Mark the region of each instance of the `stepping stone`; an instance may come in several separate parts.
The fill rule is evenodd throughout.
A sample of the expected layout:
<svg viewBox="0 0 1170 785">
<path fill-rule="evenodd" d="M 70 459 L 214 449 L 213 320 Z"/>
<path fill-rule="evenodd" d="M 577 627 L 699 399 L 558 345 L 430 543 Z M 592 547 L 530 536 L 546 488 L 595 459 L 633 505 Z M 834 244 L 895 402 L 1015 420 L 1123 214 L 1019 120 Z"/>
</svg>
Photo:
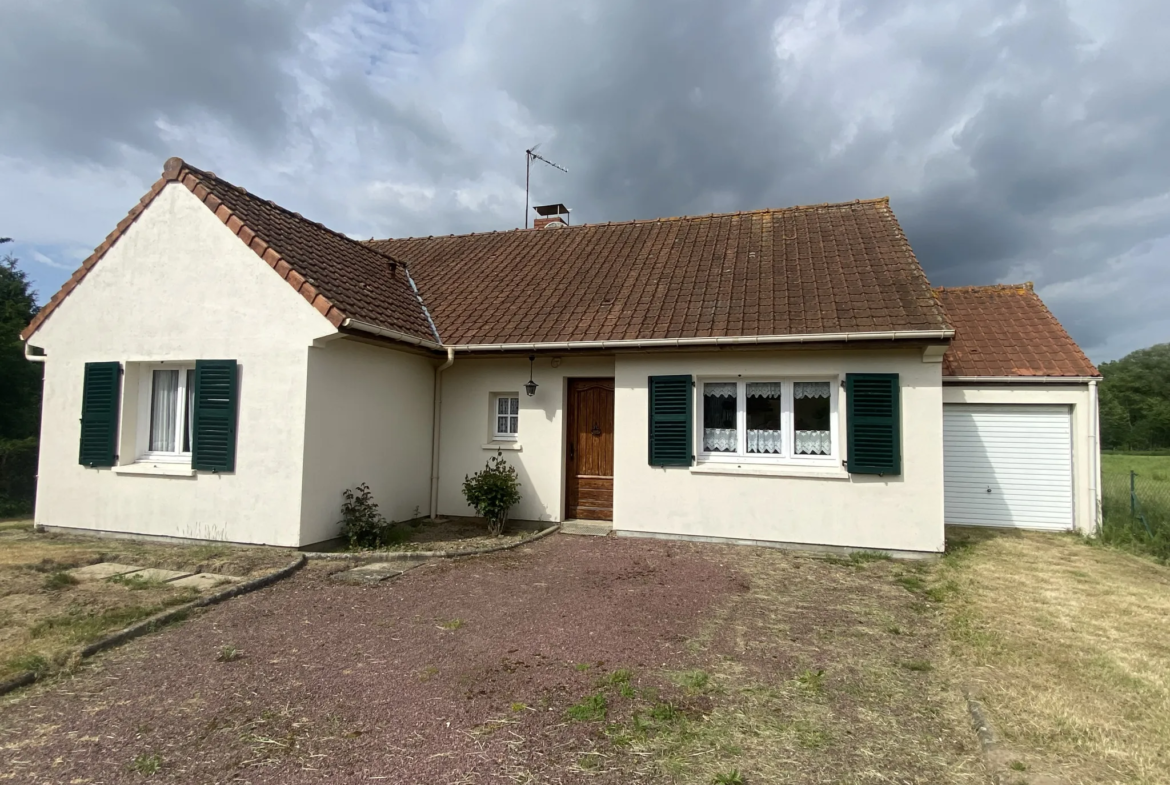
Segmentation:
<svg viewBox="0 0 1170 785">
<path fill-rule="evenodd" d="M 142 571 L 142 567 L 106 562 L 70 569 L 67 573 L 80 581 L 95 581 Z"/>
<path fill-rule="evenodd" d="M 340 582 L 361 585 L 377 583 L 404 573 L 403 565 L 384 562 L 376 562 L 333 574 L 330 579 Z"/>
<path fill-rule="evenodd" d="M 191 587 L 201 591 L 225 587 L 230 584 L 240 582 L 239 577 L 207 573 L 200 573 L 169 581 L 172 585 L 180 587 Z"/>
<path fill-rule="evenodd" d="M 188 577 L 194 574 L 190 572 L 177 571 L 161 569 L 150 568 L 148 569 L 142 569 L 132 574 L 133 578 L 148 581 L 168 582 Z"/>
<path fill-rule="evenodd" d="M 607 536 L 612 530 L 612 523 L 607 521 L 593 521 L 575 520 L 563 522 L 560 532 L 564 534 L 595 536 Z"/>
</svg>

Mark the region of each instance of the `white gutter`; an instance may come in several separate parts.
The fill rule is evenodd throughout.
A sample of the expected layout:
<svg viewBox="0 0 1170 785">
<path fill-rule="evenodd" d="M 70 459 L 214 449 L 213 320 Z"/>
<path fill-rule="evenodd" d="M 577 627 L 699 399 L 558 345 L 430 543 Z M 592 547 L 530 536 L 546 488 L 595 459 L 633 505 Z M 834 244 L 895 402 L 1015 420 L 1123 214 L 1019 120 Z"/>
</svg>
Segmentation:
<svg viewBox="0 0 1170 785">
<path fill-rule="evenodd" d="M 1099 377 L 1063 376 L 1004 376 L 1000 377 L 992 376 L 943 376 L 943 383 L 1037 383 L 1041 384 L 1046 383 L 1051 384 L 1058 383 L 1095 384 Z"/>
<path fill-rule="evenodd" d="M 845 342 L 920 339 L 939 340 L 952 338 L 954 330 L 946 330 L 829 333 L 786 335 L 714 337 L 592 341 L 480 344 L 454 345 L 455 350 L 463 352 L 572 350 L 577 349 L 666 348 L 697 346 L 749 345 L 826 342 Z"/>
<path fill-rule="evenodd" d="M 341 324 L 342 328 L 353 329 L 388 338 L 398 341 L 442 352 L 446 347 L 437 342 L 420 338 L 396 331 L 380 327 L 376 325 L 347 318 Z"/>
<path fill-rule="evenodd" d="M 442 394 L 442 372 L 452 366 L 454 362 L 454 348 L 447 347 L 447 360 L 435 369 L 434 383 L 433 422 L 432 459 L 430 489 L 430 518 L 433 520 L 437 518 L 438 503 L 441 432 Z"/>
<path fill-rule="evenodd" d="M 1102 500 L 1101 491 L 1100 431 L 1098 383 L 1095 378 L 1089 382 L 1090 400 L 1090 424 L 1088 438 L 1089 442 L 1090 480 L 1090 496 L 1093 506 L 1092 522 L 1093 530 L 1091 534 L 1095 535 L 1100 533 Z"/>
<path fill-rule="evenodd" d="M 48 355 L 34 355 L 29 353 L 30 345 L 29 343 L 25 342 L 24 347 L 24 356 L 26 360 L 37 363 L 45 363 Z"/>
</svg>

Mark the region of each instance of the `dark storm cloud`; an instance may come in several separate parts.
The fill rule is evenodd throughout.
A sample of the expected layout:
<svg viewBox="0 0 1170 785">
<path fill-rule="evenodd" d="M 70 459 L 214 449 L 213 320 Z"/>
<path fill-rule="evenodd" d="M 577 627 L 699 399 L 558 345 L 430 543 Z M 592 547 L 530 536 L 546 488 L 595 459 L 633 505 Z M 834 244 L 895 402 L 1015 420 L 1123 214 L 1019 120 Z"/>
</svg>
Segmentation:
<svg viewBox="0 0 1170 785">
<path fill-rule="evenodd" d="M 1170 4 L 1154 2 L 972 0 L 964 1 L 785 0 L 778 2 L 675 0 L 394 4 L 293 0 L 286 2 L 28 2 L 0 10 L 0 157 L 46 165 L 69 160 L 110 165 L 128 150 L 148 154 L 152 164 L 134 175 L 149 183 L 174 144 L 160 123 L 176 126 L 192 160 L 339 229 L 396 236 L 510 228 L 521 223 L 524 147 L 543 140 L 542 152 L 571 170 L 569 176 L 538 165 L 533 173 L 534 201 L 566 201 L 579 221 L 619 220 L 888 196 L 933 283 L 954 285 L 1034 278 L 1056 313 L 1085 347 L 1134 348 L 1166 337 L 1156 304 L 1170 300 L 1170 279 L 1158 257 L 1170 240 Z"/>
<path fill-rule="evenodd" d="M 128 147 L 166 155 L 157 122 L 179 123 L 206 118 L 233 127 L 260 145 L 278 140 L 285 122 L 282 102 L 292 83 L 281 67 L 281 58 L 289 55 L 298 35 L 298 3 L 221 0 L 175 3 L 134 0 L 108 0 L 104 2 L 69 2 L 42 0 L 35 2 L 7 2 L 0 12 L 0 136 L 5 155 L 39 154 L 76 160 L 108 162 Z"/>
</svg>

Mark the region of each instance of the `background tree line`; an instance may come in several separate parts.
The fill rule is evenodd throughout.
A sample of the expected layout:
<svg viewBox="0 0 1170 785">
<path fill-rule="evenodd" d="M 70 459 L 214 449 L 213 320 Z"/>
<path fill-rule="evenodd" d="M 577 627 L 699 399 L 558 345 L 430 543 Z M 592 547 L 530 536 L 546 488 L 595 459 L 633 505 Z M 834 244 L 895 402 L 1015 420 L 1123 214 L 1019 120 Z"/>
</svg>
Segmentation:
<svg viewBox="0 0 1170 785">
<path fill-rule="evenodd" d="M 1170 449 L 1170 343 L 1163 343 L 1133 352 L 1121 359 L 1101 364 L 1099 368 L 1104 377 L 1100 387 L 1100 419 L 1102 434 L 1102 446 L 1107 449 L 1140 451 Z"/>
<path fill-rule="evenodd" d="M 43 366 L 25 360 L 20 333 L 37 312 L 36 295 L 25 272 L 18 267 L 18 259 L 6 253 L 0 263 L 0 518 L 26 514 L 32 511 L 37 463 L 37 437 L 39 432 Z M 11 242 L 9 238 L 0 238 L 0 244 Z"/>
</svg>

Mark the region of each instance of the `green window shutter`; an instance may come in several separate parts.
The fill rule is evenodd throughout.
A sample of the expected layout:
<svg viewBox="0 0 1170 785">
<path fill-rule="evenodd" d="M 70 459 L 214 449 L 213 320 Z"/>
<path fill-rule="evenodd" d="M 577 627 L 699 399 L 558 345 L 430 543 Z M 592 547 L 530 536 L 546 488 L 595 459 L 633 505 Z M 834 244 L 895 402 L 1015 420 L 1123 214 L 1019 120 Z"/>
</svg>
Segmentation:
<svg viewBox="0 0 1170 785">
<path fill-rule="evenodd" d="M 231 473 L 235 468 L 238 388 L 238 369 L 236 360 L 200 360 L 196 361 L 192 432 L 192 469 Z"/>
<path fill-rule="evenodd" d="M 118 362 L 85 363 L 80 438 L 79 463 L 89 467 L 110 467 L 116 464 L 118 413 L 119 409 L 121 368 Z"/>
<path fill-rule="evenodd" d="M 847 413 L 847 437 L 848 449 L 847 468 L 850 473 L 900 475 L 901 470 L 900 407 L 899 374 L 846 374 Z"/>
<path fill-rule="evenodd" d="M 649 376 L 649 464 L 655 466 L 688 466 L 692 464 L 693 417 L 692 396 L 692 377 L 688 375 Z"/>
</svg>

